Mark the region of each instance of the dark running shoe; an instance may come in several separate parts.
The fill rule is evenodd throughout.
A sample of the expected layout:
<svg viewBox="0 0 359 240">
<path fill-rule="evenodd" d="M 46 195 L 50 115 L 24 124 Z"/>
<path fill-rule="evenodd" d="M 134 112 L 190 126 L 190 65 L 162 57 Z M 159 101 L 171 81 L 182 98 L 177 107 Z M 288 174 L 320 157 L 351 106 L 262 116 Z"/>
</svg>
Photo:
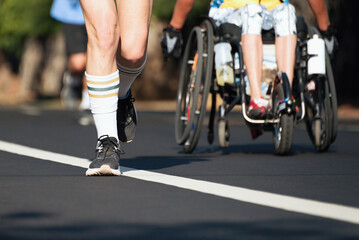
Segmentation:
<svg viewBox="0 0 359 240">
<path fill-rule="evenodd" d="M 132 97 L 132 93 L 129 89 L 129 93 L 127 98 L 118 100 L 117 119 L 118 136 L 120 141 L 124 143 L 127 143 L 132 142 L 135 137 L 136 132 L 137 120 L 137 113 L 133 103 L 136 100 Z"/>
<path fill-rule="evenodd" d="M 120 154 L 123 153 L 116 138 L 107 136 L 101 136 L 98 140 L 99 144 L 96 150 L 97 155 L 90 165 L 86 172 L 86 176 L 93 176 L 114 175 L 116 176 L 121 175 L 119 163 L 120 158 Z"/>
<path fill-rule="evenodd" d="M 78 103 L 81 97 L 80 96 L 82 85 L 82 80 L 81 76 L 74 76 L 69 73 L 70 72 L 65 72 L 63 78 L 63 87 L 60 95 L 62 104 L 64 105 L 66 109 L 72 110 L 76 110 L 78 107 Z"/>
</svg>

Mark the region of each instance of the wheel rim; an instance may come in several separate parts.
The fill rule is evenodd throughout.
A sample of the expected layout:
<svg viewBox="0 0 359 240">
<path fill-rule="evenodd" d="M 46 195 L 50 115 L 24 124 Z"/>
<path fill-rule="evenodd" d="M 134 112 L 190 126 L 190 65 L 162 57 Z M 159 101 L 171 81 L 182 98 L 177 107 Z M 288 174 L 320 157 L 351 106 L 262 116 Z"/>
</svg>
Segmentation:
<svg viewBox="0 0 359 240">
<path fill-rule="evenodd" d="M 192 117 L 193 119 L 188 136 L 184 144 L 184 152 L 189 153 L 193 152 L 198 143 L 204 116 L 205 116 L 206 112 L 206 108 L 212 74 L 211 73 L 213 65 L 213 34 L 212 25 L 209 25 L 208 21 L 205 21 L 201 26 L 202 30 L 203 44 L 203 52 L 202 56 L 198 55 L 195 59 L 203 58 L 202 63 L 203 64 L 200 68 L 201 77 L 198 77 L 199 81 L 196 85 L 196 97 L 192 99 L 195 103 L 195 110 Z M 196 59 L 192 67 L 192 71 L 197 70 Z"/>
<path fill-rule="evenodd" d="M 201 76 L 198 72 L 202 71 L 203 58 L 198 56 L 200 56 L 203 54 L 203 44 L 201 38 L 201 31 L 199 27 L 195 27 L 191 32 L 188 42 L 186 46 L 182 61 L 180 76 L 179 86 L 177 94 L 177 105 L 175 119 L 175 132 L 176 142 L 179 144 L 183 144 L 189 136 L 190 130 L 191 125 L 194 119 L 194 114 L 197 102 L 192 99 L 196 99 L 198 94 L 198 90 L 196 90 L 200 81 L 199 80 Z"/>
</svg>

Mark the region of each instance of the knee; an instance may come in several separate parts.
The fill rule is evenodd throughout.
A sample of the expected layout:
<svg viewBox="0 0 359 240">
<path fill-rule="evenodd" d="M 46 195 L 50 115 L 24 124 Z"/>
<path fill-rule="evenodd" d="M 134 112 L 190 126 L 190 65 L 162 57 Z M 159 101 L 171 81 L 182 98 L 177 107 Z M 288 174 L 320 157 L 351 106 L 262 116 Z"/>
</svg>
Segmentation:
<svg viewBox="0 0 359 240">
<path fill-rule="evenodd" d="M 119 32 L 117 29 L 117 25 L 115 24 L 102 24 L 100 25 L 95 27 L 93 33 L 89 33 L 89 37 L 88 44 L 89 48 L 94 48 L 98 49 L 101 53 L 106 54 L 113 54 L 115 53 L 117 49 L 119 36 Z"/>
<path fill-rule="evenodd" d="M 122 58 L 130 65 L 137 66 L 142 63 L 145 57 L 147 45 L 147 35 L 140 37 L 135 37 L 131 38 L 121 39 L 121 58 Z"/>
<path fill-rule="evenodd" d="M 137 66 L 143 62 L 145 55 L 145 50 L 133 49 L 127 49 L 123 52 L 122 53 L 122 57 L 129 65 L 133 66 Z"/>
<path fill-rule="evenodd" d="M 138 47 L 134 48 L 128 47 L 123 47 L 121 53 L 121 58 L 125 60 L 129 66 L 137 66 L 141 64 L 142 64 L 143 60 L 144 60 L 146 48 L 144 47 Z"/>
</svg>

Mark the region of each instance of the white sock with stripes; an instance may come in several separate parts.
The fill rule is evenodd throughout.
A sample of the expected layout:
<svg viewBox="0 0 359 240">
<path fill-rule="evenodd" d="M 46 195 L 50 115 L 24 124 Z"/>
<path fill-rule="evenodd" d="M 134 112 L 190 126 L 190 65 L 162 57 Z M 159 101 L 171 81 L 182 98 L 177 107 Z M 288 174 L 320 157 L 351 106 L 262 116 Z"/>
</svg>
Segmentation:
<svg viewBox="0 0 359 240">
<path fill-rule="evenodd" d="M 147 54 L 143 64 L 140 67 L 136 68 L 129 68 L 122 65 L 118 62 L 117 63 L 117 68 L 118 68 L 121 81 L 121 83 L 119 91 L 119 98 L 122 99 L 127 97 L 127 93 L 135 79 L 140 75 L 145 66 L 147 59 Z"/>
<path fill-rule="evenodd" d="M 104 135 L 109 135 L 107 136 L 118 138 L 117 127 L 117 116 L 116 118 L 118 95 L 119 83 L 120 83 L 118 70 L 114 73 L 109 75 L 103 76 L 96 76 L 85 73 L 86 77 L 90 100 L 91 111 L 93 115 L 95 124 L 97 131 L 98 138 Z"/>
</svg>

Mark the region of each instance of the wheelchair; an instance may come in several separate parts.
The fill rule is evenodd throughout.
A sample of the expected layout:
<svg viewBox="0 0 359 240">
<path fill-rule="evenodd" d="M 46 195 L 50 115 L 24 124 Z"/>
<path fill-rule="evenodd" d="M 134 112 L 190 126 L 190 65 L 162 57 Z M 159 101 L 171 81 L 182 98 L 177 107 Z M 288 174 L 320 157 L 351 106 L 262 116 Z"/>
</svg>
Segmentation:
<svg viewBox="0 0 359 240">
<path fill-rule="evenodd" d="M 206 17 L 199 26 L 195 26 L 190 33 L 184 51 L 180 68 L 179 85 L 177 93 L 175 120 L 175 136 L 177 144 L 182 145 L 185 153 L 192 153 L 197 145 L 207 110 L 207 101 L 210 97 L 209 104 L 210 111 L 207 132 L 207 139 L 210 145 L 214 143 L 214 128 L 216 115 L 217 95 L 219 95 L 221 100 L 217 118 L 217 125 L 219 145 L 223 149 L 228 148 L 230 136 L 228 118 L 231 110 L 239 104 L 247 126 L 251 129 L 252 135 L 262 131 L 272 131 L 273 135 L 274 151 L 276 155 L 285 155 L 290 152 L 293 141 L 293 127 L 304 120 L 308 134 L 313 144 L 318 151 L 327 151 L 330 145 L 335 140 L 337 131 L 337 101 L 333 74 L 328 53 L 325 57 L 326 74 L 307 74 L 307 64 L 310 57 L 307 52 L 307 42 L 315 34 L 320 35 L 319 31 L 314 27 L 307 25 L 302 17 L 297 17 L 297 39 L 295 69 L 293 82 L 291 90 L 287 75 L 283 72 L 277 72 L 267 87 L 266 93 L 269 97 L 270 107 L 264 119 L 252 119 L 247 114 L 250 97 L 246 92 L 247 82 L 240 41 L 241 37 L 241 29 L 233 24 L 225 23 L 218 27 L 211 18 Z M 229 42 L 232 48 L 233 70 L 235 80 L 233 84 L 226 83 L 222 86 L 217 85 L 214 63 L 214 45 L 219 42 Z M 262 30 L 262 39 L 264 44 L 274 44 L 274 30 L 266 31 Z"/>
</svg>

